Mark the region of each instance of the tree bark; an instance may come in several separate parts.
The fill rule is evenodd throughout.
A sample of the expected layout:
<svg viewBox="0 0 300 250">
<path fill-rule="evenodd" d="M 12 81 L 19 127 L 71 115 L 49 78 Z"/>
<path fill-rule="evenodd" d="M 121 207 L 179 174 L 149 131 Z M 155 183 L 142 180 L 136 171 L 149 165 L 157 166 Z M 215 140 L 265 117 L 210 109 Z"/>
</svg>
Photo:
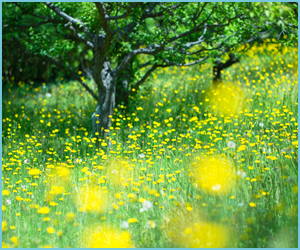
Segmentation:
<svg viewBox="0 0 300 250">
<path fill-rule="evenodd" d="M 102 65 L 95 64 L 93 73 L 94 79 L 98 87 L 98 101 L 96 109 L 92 116 L 92 132 L 95 137 L 100 138 L 106 139 L 108 134 L 111 123 L 111 118 L 113 115 L 115 104 L 115 98 L 116 90 L 115 81 L 115 77 L 112 73 L 109 60 L 105 60 Z"/>
<path fill-rule="evenodd" d="M 124 69 L 118 73 L 118 75 L 116 78 L 116 105 L 121 104 L 123 104 L 127 109 L 129 105 L 129 101 L 130 83 L 132 83 L 134 79 L 134 77 L 133 60 L 129 60 L 128 63 Z M 121 52 L 121 55 L 119 56 L 117 61 L 118 65 L 120 65 L 128 55 L 128 53 Z M 116 50 L 118 51 L 122 51 L 122 45 L 118 42 L 116 45 Z M 138 49 L 140 45 L 135 45 L 134 44 L 133 49 Z"/>
<path fill-rule="evenodd" d="M 117 78 L 116 79 L 116 105 L 121 104 L 122 104 L 127 107 L 128 107 L 129 103 L 129 98 L 130 84 L 132 81 L 134 76 L 133 67 L 133 62 L 130 62 L 126 67 L 126 68 L 119 73 Z M 123 59 L 122 57 L 121 62 Z"/>
</svg>

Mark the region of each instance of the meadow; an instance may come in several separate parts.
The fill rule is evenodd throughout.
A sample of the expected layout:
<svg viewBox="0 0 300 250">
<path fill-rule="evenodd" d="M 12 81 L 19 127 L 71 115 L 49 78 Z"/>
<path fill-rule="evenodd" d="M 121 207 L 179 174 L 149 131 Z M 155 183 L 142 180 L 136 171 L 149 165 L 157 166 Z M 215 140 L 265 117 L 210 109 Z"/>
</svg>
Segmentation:
<svg viewBox="0 0 300 250">
<path fill-rule="evenodd" d="M 2 247 L 38 248 L 45 247 L 65 248 L 88 247 L 137 247 L 141 248 L 198 247 L 298 247 L 298 47 L 284 47 L 268 39 L 260 44 L 255 44 L 243 53 L 241 60 L 223 72 L 223 83 L 212 88 L 212 64 L 208 63 L 191 67 L 177 67 L 158 69 L 133 98 L 129 107 L 120 106 L 116 107 L 109 132 L 110 142 L 102 140 L 97 148 L 96 138 L 91 137 L 91 117 L 97 104 L 77 82 L 62 79 L 55 84 L 45 83 L 39 86 L 32 82 L 19 82 L 18 89 L 10 86 L 3 90 L 2 116 Z"/>
</svg>

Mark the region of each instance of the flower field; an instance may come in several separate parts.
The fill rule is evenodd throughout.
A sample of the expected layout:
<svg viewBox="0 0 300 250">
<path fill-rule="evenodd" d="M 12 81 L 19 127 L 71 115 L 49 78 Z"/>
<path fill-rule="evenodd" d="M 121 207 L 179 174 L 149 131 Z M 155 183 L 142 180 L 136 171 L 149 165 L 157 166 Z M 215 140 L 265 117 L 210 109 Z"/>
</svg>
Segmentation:
<svg viewBox="0 0 300 250">
<path fill-rule="evenodd" d="M 176 67 L 159 69 L 152 74 L 151 79 L 140 88 L 129 107 L 116 106 L 109 134 L 110 139 L 97 142 L 91 133 L 91 117 L 97 104 L 78 83 L 63 79 L 55 85 L 44 83 L 39 86 L 32 82 L 20 82 L 18 88 L 7 87 L 3 91 L 2 116 L 2 247 L 38 248 L 43 247 L 65 248 L 116 247 L 162 248 L 177 247 L 199 248 L 212 247 L 298 247 L 298 48 L 281 46 L 267 39 L 261 44 L 256 44 L 244 52 L 240 61 L 222 73 L 224 82 L 212 88 L 212 64 L 208 63 L 191 67 Z"/>
</svg>

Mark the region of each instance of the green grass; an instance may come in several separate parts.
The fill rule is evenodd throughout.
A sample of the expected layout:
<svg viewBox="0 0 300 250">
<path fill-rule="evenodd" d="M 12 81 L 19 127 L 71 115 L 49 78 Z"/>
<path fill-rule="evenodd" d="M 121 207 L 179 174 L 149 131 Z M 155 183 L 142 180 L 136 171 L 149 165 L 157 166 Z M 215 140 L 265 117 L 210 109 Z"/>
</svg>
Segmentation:
<svg viewBox="0 0 300 250">
<path fill-rule="evenodd" d="M 262 44 L 244 53 L 241 62 L 223 73 L 224 86 L 239 86 L 245 96 L 244 103 L 230 113 L 222 114 L 223 101 L 219 101 L 220 106 L 214 109 L 207 96 L 211 89 L 212 64 L 183 68 L 172 68 L 156 71 L 140 90 L 128 109 L 122 106 L 116 107 L 110 132 L 111 148 L 107 148 L 106 143 L 102 142 L 100 148 L 96 148 L 96 141 L 91 138 L 91 116 L 96 106 L 95 102 L 77 82 L 62 82 L 55 85 L 46 84 L 35 88 L 33 83 L 19 83 L 18 89 L 6 88 L 3 96 L 2 167 L 2 242 L 2 246 L 29 247 L 88 247 L 86 234 L 99 233 L 109 239 L 114 239 L 121 234 L 119 243 L 114 240 L 114 247 L 129 245 L 139 247 L 189 247 L 198 246 L 237 247 L 297 247 L 298 241 L 298 111 L 298 51 L 294 48 L 282 48 L 273 44 Z M 213 192 L 207 192 L 198 182 L 203 176 L 193 168 L 196 157 L 221 157 L 228 160 L 230 166 L 234 166 L 237 181 L 232 189 Z M 77 204 L 78 197 L 84 197 L 86 193 L 100 204 L 102 200 L 91 196 L 91 190 L 96 186 L 100 195 L 109 199 L 101 204 L 98 212 L 88 211 L 94 204 Z M 144 199 L 152 202 L 153 208 L 140 213 Z M 138 220 L 125 229 L 120 228 L 121 223 L 132 218 Z M 235 100 L 221 94 L 217 96 L 231 105 Z M 201 228 L 222 240 L 200 234 Z M 30 174 L 31 169 L 41 170 L 36 176 Z M 229 140 L 237 145 L 232 149 L 227 146 Z M 41 213 L 43 207 L 49 207 L 50 213 Z M 222 179 L 224 173 L 220 172 L 213 178 Z M 201 240 L 201 245 L 194 245 L 196 237 Z M 203 181 L 212 186 L 207 176 Z M 66 168 L 65 177 L 59 171 Z M 194 223 L 201 224 L 198 232 Z M 97 226 L 103 226 L 103 231 L 98 231 Z M 125 173 L 124 178 L 119 174 L 121 170 Z M 114 232 L 106 227 L 115 227 Z M 98 247 L 103 246 L 98 238 Z M 45 93 L 52 93 L 50 98 Z M 224 239 L 219 235 L 227 235 Z"/>
</svg>

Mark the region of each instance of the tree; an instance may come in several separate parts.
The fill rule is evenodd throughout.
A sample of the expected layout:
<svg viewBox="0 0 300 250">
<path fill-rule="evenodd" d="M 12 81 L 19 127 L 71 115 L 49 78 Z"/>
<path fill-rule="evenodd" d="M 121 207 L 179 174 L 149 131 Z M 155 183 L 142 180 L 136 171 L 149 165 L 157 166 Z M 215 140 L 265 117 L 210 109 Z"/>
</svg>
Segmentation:
<svg viewBox="0 0 300 250">
<path fill-rule="evenodd" d="M 280 32 L 279 37 L 285 34 L 296 37 L 297 31 L 297 3 L 172 3 L 142 3 L 138 2 L 130 3 L 48 3 L 3 3 L 3 38 L 12 38 L 20 42 L 29 52 L 39 56 L 63 70 L 68 70 L 73 78 L 79 81 L 98 103 L 92 118 L 92 129 L 103 138 L 110 127 L 111 118 L 116 103 L 127 102 L 129 96 L 135 92 L 157 68 L 162 68 L 176 65 L 181 66 L 189 66 L 204 62 L 210 58 L 218 58 L 238 45 L 247 43 L 263 36 L 279 28 Z M 77 52 L 75 59 L 80 60 L 79 56 L 92 50 L 94 67 L 91 74 L 97 86 L 97 92 L 87 85 L 72 69 L 74 59 L 67 56 L 72 53 Z M 147 62 L 142 64 L 138 58 L 139 55 L 146 55 Z M 217 69 L 228 64 L 221 64 L 216 61 Z M 146 68 L 146 73 L 140 76 L 141 68 Z M 231 56 L 231 63 L 236 62 L 235 56 Z"/>
</svg>

